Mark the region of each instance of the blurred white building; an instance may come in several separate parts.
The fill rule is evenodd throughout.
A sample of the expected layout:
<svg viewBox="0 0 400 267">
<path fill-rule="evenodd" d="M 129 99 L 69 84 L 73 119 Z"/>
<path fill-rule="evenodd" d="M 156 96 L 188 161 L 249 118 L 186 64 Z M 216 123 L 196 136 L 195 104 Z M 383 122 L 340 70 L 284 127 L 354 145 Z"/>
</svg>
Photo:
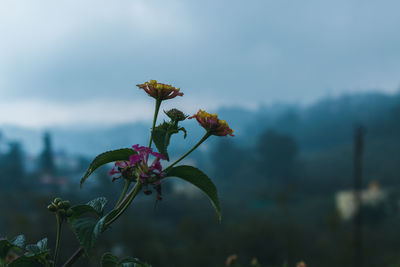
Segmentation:
<svg viewBox="0 0 400 267">
<path fill-rule="evenodd" d="M 340 217 L 344 220 L 348 220 L 352 218 L 356 213 L 358 208 L 356 204 L 354 190 L 344 190 L 337 193 L 335 197 L 336 207 L 339 213 Z M 382 190 L 377 182 L 371 182 L 367 189 L 361 191 L 361 205 L 364 206 L 375 207 L 382 203 L 387 199 L 387 192 Z"/>
</svg>

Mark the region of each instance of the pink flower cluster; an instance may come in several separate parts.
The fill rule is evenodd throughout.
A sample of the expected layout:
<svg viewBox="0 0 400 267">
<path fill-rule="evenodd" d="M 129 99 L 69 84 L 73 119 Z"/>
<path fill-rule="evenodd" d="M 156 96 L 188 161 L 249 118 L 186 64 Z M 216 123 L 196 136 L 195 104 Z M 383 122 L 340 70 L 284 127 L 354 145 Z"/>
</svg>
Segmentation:
<svg viewBox="0 0 400 267">
<path fill-rule="evenodd" d="M 165 176 L 165 174 L 162 170 L 160 159 L 167 159 L 162 154 L 152 151 L 152 149 L 148 147 L 140 146 L 138 144 L 131 147 L 138 153 L 130 156 L 129 161 L 117 161 L 114 166 L 109 173 L 110 175 L 119 174 L 125 178 L 134 177 L 134 176 L 138 177 L 141 183 L 146 184 L 148 183 L 148 177 L 156 177 L 155 182 L 152 184 L 155 185 L 154 183 L 159 183 L 159 180 Z M 149 155 L 156 157 L 149 167 L 148 163 Z"/>
</svg>

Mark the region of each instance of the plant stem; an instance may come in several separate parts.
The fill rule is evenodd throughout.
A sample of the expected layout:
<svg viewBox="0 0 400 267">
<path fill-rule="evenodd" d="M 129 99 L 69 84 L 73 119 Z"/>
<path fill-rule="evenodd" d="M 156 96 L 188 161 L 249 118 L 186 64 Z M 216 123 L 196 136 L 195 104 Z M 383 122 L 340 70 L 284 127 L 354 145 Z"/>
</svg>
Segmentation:
<svg viewBox="0 0 400 267">
<path fill-rule="evenodd" d="M 122 215 L 124 211 L 125 211 L 136 196 L 140 191 L 142 187 L 142 185 L 139 180 L 138 180 L 134 187 L 132 189 L 129 193 L 120 204 L 116 207 L 116 211 L 117 211 L 116 215 L 104 224 L 104 229 L 108 228 L 108 226 Z"/>
<path fill-rule="evenodd" d="M 83 255 L 84 249 L 83 247 L 79 247 L 76 251 L 68 260 L 63 266 L 64 267 L 68 267 L 72 266 L 73 262 L 74 263 Z"/>
<path fill-rule="evenodd" d="M 61 228 L 63 220 L 62 219 L 58 213 L 57 211 L 56 215 L 57 227 L 56 246 L 54 256 L 53 262 L 54 260 L 54 266 L 56 266 L 57 258 L 59 249 L 59 245 L 61 237 Z"/>
<path fill-rule="evenodd" d="M 113 222 L 121 216 L 128 207 L 133 200 L 140 191 L 142 187 L 142 185 L 139 180 L 137 182 L 130 192 L 126 195 L 127 190 L 128 190 L 131 182 L 126 180 L 125 183 L 124 188 L 118 201 L 114 209 L 117 211 L 116 215 L 104 224 L 104 228 L 102 229 L 107 229 Z M 157 119 L 162 100 L 156 99 L 155 110 L 152 127 L 149 143 L 149 147 L 151 147 L 153 137 L 153 133 Z M 69 267 L 81 257 L 84 251 L 84 247 L 80 247 L 62 267 Z M 57 248 L 56 251 L 57 254 Z M 56 260 L 56 255 L 55 258 Z"/>
<path fill-rule="evenodd" d="M 166 172 L 171 168 L 182 160 L 191 153 L 205 141 L 211 134 L 208 131 L 197 144 L 185 154 L 169 166 L 164 170 Z"/>
<path fill-rule="evenodd" d="M 116 208 L 119 205 L 124 198 L 126 194 L 127 190 L 128 190 L 131 183 L 131 181 L 127 180 L 126 178 L 125 180 L 125 184 L 123 190 L 119 199 L 115 206 Z"/>
<path fill-rule="evenodd" d="M 159 111 L 159 110 L 162 100 L 156 99 L 155 109 L 153 121 L 151 132 L 149 143 L 149 146 L 148 147 L 150 148 L 152 144 L 153 134 L 153 133 L 157 119 L 157 118 Z"/>
<path fill-rule="evenodd" d="M 115 220 L 119 218 L 128 207 L 129 205 L 140 191 L 142 187 L 142 185 L 139 180 L 135 185 L 122 201 L 118 201 L 121 202 L 114 208 L 117 212 L 117 214 L 112 218 L 109 221 L 105 222 L 103 229 L 106 230 Z M 74 263 L 83 255 L 84 249 L 83 247 L 80 247 L 63 266 L 64 267 L 68 267 L 72 265 Z M 126 187 L 127 188 L 130 186 Z"/>
</svg>

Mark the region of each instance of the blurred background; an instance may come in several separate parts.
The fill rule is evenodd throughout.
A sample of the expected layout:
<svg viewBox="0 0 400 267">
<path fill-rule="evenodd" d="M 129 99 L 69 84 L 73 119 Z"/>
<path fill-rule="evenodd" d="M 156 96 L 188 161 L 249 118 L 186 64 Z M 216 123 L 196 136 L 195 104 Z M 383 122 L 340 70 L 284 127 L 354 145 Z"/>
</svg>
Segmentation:
<svg viewBox="0 0 400 267">
<path fill-rule="evenodd" d="M 57 196 L 77 204 L 102 195 L 116 201 L 123 186 L 121 181 L 110 182 L 109 166 L 99 169 L 80 190 L 79 181 L 93 158 L 102 151 L 148 143 L 154 101 L 134 85 L 153 79 L 179 87 L 185 96 L 163 102 L 162 111 L 176 106 L 187 114 L 194 114 L 200 108 L 215 112 L 235 130 L 235 137 L 212 137 L 184 162 L 201 168 L 217 185 L 223 212 L 222 224 L 218 224 L 213 210 L 206 197 L 194 187 L 178 181 L 166 181 L 163 186 L 163 199 L 154 210 L 155 195 L 139 197 L 135 205 L 102 236 L 92 254 L 79 262 L 78 266 L 98 266 L 98 256 L 109 250 L 119 256 L 135 256 L 156 266 L 225 266 L 226 257 L 236 253 L 240 263 L 247 267 L 254 257 L 264 266 L 281 266 L 286 261 L 290 267 L 303 260 L 310 266 L 398 266 L 400 262 L 400 89 L 400 34 L 399 2 L 394 0 L 372 1 L 351 0 L 323 1 L 276 1 L 264 0 L 242 1 L 123 0 L 113 1 L 22 1 L 0 1 L 0 237 L 12 237 L 23 232 L 31 244 L 47 235 L 52 248 L 55 240 L 55 220 L 45 207 Z M 173 161 L 193 146 L 205 132 L 194 120 L 181 123 L 189 131 L 186 140 L 182 134 L 172 136 L 170 151 Z M 63 233 L 60 257 L 65 261 L 79 245 L 66 226 Z"/>
</svg>

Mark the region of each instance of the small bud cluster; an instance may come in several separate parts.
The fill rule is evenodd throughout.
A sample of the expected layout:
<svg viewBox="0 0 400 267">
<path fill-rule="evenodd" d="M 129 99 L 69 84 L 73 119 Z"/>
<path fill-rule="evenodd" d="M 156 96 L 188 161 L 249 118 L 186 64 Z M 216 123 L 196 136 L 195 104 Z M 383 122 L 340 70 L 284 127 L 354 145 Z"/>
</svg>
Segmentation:
<svg viewBox="0 0 400 267">
<path fill-rule="evenodd" d="M 188 116 L 186 115 L 181 111 L 177 109 L 173 108 L 168 111 L 165 111 L 165 113 L 171 120 L 179 122 L 185 120 Z"/>
<path fill-rule="evenodd" d="M 68 200 L 64 201 L 63 202 L 61 198 L 55 198 L 53 201 L 47 208 L 50 212 L 55 212 L 62 217 L 71 217 L 73 213 L 73 210 L 69 208 L 72 206 Z"/>
</svg>

